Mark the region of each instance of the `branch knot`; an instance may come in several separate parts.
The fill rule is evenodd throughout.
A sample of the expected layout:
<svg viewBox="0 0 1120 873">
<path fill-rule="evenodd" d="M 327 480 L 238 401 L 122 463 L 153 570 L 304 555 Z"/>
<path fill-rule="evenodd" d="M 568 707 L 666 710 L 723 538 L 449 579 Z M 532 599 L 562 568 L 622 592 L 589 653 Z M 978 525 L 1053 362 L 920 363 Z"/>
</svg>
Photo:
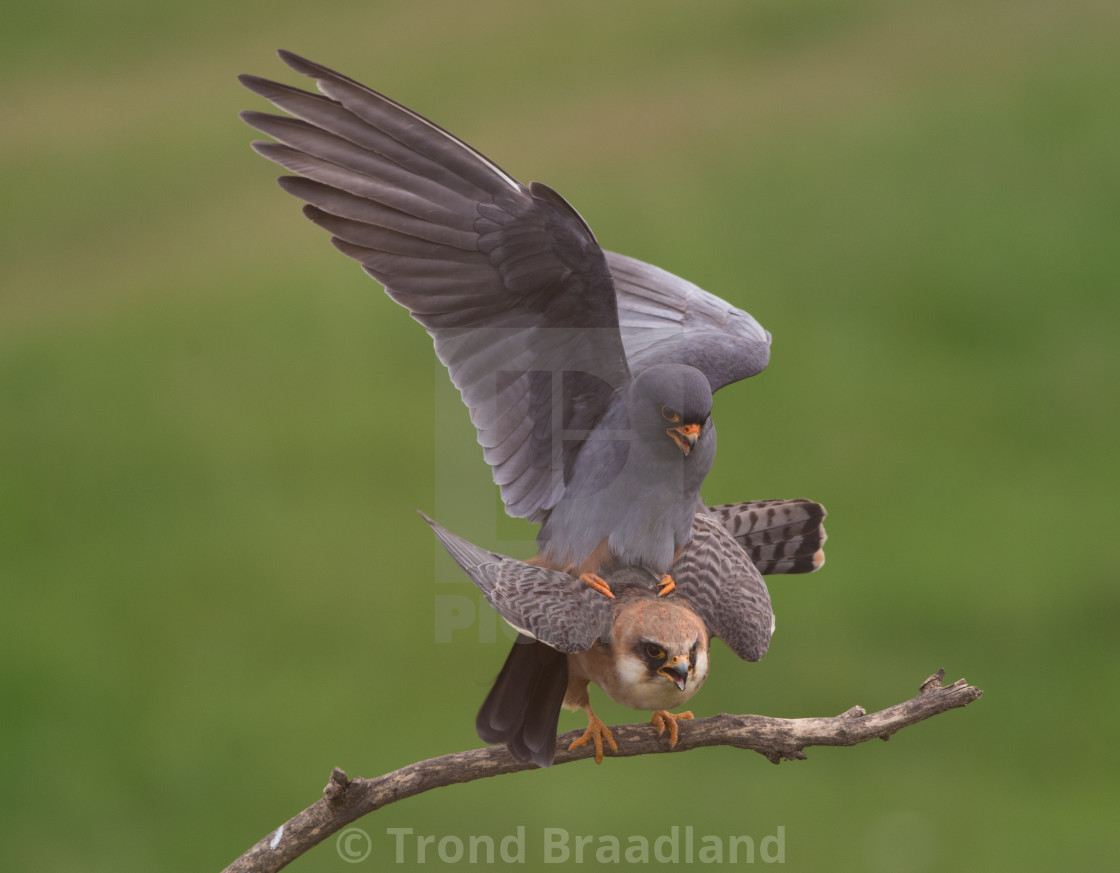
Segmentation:
<svg viewBox="0 0 1120 873">
<path fill-rule="evenodd" d="M 351 784 L 351 781 L 343 769 L 335 767 L 332 771 L 329 781 L 323 790 L 324 797 L 328 803 L 333 805 L 341 802 Z"/>
</svg>

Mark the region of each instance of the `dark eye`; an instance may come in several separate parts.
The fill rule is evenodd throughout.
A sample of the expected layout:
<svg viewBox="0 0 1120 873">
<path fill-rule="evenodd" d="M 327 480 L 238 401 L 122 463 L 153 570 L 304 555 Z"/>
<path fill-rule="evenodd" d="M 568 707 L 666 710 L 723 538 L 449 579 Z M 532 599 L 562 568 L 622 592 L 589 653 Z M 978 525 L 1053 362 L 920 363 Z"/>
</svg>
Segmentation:
<svg viewBox="0 0 1120 873">
<path fill-rule="evenodd" d="M 665 658 L 666 654 L 663 648 L 653 643 L 648 643 L 645 647 L 646 654 L 650 659 L 661 660 Z"/>
<path fill-rule="evenodd" d="M 680 421 L 680 415 L 668 406 L 661 406 L 661 416 L 669 422 L 676 423 Z"/>
</svg>

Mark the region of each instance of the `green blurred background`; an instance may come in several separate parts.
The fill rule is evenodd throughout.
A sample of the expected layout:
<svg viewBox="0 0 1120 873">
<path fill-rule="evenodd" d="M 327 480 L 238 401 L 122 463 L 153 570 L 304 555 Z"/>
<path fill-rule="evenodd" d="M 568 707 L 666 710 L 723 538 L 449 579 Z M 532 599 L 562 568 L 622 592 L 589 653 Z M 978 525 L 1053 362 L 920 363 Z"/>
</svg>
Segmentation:
<svg viewBox="0 0 1120 873">
<path fill-rule="evenodd" d="M 717 643 L 713 676 L 692 709 L 806 717 L 898 703 L 938 666 L 985 689 L 980 702 L 903 731 L 889 743 L 809 751 L 809 760 L 774 767 L 758 755 L 725 749 L 579 764 L 450 787 L 391 806 L 357 823 L 374 838 L 369 858 L 349 866 L 329 840 L 291 868 L 306 871 L 397 868 L 387 827 L 440 836 L 528 832 L 527 869 L 539 866 L 542 827 L 598 836 L 664 835 L 673 824 L 716 836 L 785 834 L 785 867 L 796 871 L 1107 870 L 1116 862 L 1118 588 L 1114 569 L 1120 229 L 1120 6 L 1110 0 L 599 2 L 61 2 L 28 6 L 0 35 L 4 207 L 0 277 L 0 845 L 12 871 L 216 870 L 317 797 L 333 765 L 370 777 L 426 757 L 477 746 L 472 719 L 508 645 L 441 554 L 413 506 L 487 545 L 527 555 L 533 529 L 504 519 L 468 423 L 420 328 L 298 213 L 235 112 L 264 105 L 234 80 L 244 71 L 296 82 L 272 51 L 285 46 L 365 81 L 437 120 L 523 179 L 547 181 L 582 211 L 604 246 L 657 263 L 751 311 L 775 336 L 771 368 L 717 396 L 720 454 L 705 491 L 709 501 L 805 495 L 828 505 L 829 563 L 819 575 L 771 579 L 779 630 L 764 662 L 745 665 Z M 642 718 L 597 698 L 609 724 Z"/>
</svg>

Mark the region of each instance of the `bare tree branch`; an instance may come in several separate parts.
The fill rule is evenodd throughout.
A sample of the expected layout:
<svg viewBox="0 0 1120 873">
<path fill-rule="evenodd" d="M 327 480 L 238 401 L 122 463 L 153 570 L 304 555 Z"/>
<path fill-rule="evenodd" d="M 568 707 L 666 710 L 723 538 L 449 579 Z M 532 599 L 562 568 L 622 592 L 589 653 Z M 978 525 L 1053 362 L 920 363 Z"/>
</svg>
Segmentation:
<svg viewBox="0 0 1120 873">
<path fill-rule="evenodd" d="M 837 716 L 793 719 L 723 714 L 681 723 L 679 741 L 672 750 L 650 723 L 611 728 L 619 747 L 616 757 L 686 751 L 707 746 L 727 746 L 759 752 L 773 762 L 805 759 L 804 749 L 810 746 L 852 746 L 875 738 L 886 740 L 899 730 L 946 711 L 967 705 L 982 696 L 982 691 L 961 680 L 943 687 L 944 669 L 924 680 L 915 698 L 869 715 L 858 705 Z M 379 777 L 349 779 L 343 770 L 335 768 L 320 800 L 273 831 L 226 868 L 225 873 L 268 873 L 276 871 L 355 820 L 386 805 L 438 787 L 535 768 L 535 764 L 516 762 L 503 747 L 491 747 L 450 754 L 418 762 Z M 556 766 L 593 756 L 593 749 L 585 746 L 571 753 L 566 746 L 583 732 L 576 730 L 559 737 Z"/>
</svg>

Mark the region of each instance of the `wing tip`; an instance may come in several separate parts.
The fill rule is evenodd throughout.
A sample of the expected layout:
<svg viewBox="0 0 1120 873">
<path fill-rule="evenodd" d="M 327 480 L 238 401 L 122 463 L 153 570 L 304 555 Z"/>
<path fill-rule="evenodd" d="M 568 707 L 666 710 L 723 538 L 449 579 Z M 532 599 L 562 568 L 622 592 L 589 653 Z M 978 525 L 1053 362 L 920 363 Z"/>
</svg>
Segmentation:
<svg viewBox="0 0 1120 873">
<path fill-rule="evenodd" d="M 308 76 L 315 77 L 321 72 L 329 73 L 334 72 L 296 53 L 286 49 L 277 49 L 277 55 L 281 61 L 294 70 Z"/>
</svg>

